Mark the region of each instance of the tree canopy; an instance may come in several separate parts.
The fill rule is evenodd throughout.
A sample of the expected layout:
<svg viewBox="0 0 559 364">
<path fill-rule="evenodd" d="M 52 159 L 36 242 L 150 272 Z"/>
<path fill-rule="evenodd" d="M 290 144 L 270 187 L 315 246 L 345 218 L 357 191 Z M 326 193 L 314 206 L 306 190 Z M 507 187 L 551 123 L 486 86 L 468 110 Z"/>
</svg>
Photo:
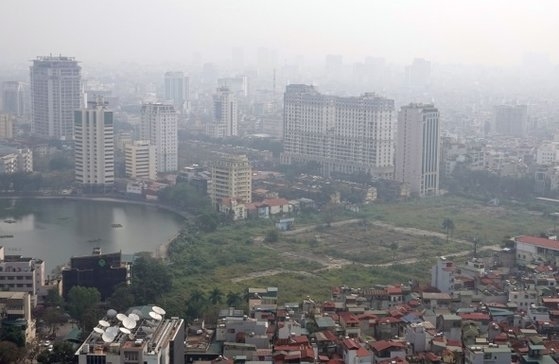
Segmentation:
<svg viewBox="0 0 559 364">
<path fill-rule="evenodd" d="M 171 280 L 172 276 L 167 266 L 160 261 L 147 256 L 143 256 L 136 259 L 132 267 L 131 275 L 132 273 L 131 288 L 136 300 L 136 303 L 141 304 L 156 303 L 160 299 L 162 295 L 170 290 L 172 286 Z"/>
</svg>

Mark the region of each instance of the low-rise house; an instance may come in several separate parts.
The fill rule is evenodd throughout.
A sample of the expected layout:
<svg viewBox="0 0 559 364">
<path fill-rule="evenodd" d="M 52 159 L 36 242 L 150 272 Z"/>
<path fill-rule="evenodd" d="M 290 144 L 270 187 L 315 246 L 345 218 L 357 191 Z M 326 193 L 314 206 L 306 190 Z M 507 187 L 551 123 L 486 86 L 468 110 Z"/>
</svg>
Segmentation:
<svg viewBox="0 0 559 364">
<path fill-rule="evenodd" d="M 373 364 L 373 357 L 372 353 L 367 350 L 359 343 L 355 339 L 347 338 L 342 341 L 343 360 L 345 364 Z"/>
<path fill-rule="evenodd" d="M 511 364 L 511 347 L 505 345 L 490 344 L 486 346 L 466 346 L 464 354 L 466 364 Z"/>
<path fill-rule="evenodd" d="M 373 354 L 373 364 L 376 364 L 382 361 L 393 358 L 398 357 L 406 357 L 406 345 L 403 341 L 389 340 L 380 340 L 375 342 L 369 343 Z"/>
<path fill-rule="evenodd" d="M 443 309 L 441 308 L 446 308 L 450 307 L 451 301 L 451 296 L 447 293 L 422 292 L 422 302 L 425 307 Z"/>
<path fill-rule="evenodd" d="M 339 318 L 340 326 L 344 329 L 345 335 L 352 338 L 356 338 L 360 336 L 360 328 L 359 321 L 355 315 L 349 312 L 339 312 Z"/>
</svg>

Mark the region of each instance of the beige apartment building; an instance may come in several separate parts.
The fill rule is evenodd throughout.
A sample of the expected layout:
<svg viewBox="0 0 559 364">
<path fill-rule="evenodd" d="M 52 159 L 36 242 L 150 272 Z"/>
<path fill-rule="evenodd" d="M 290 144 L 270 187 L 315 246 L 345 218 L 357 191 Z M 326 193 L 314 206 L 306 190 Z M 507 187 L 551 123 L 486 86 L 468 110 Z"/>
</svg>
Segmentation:
<svg viewBox="0 0 559 364">
<path fill-rule="evenodd" d="M 153 180 L 157 179 L 156 162 L 156 150 L 154 145 L 151 145 L 149 141 L 145 140 L 140 140 L 125 144 L 125 162 L 126 176 L 129 178 Z"/>
<path fill-rule="evenodd" d="M 252 190 L 251 186 L 252 178 L 252 172 L 250 163 L 246 155 L 227 155 L 213 162 L 211 169 L 211 184 L 209 188 L 211 201 L 215 204 L 219 199 L 226 198 L 235 198 L 246 204 L 251 202 L 251 196 Z"/>
<path fill-rule="evenodd" d="M 394 101 L 369 93 L 356 97 L 344 97 L 325 95 L 318 92 L 313 86 L 300 84 L 287 85 L 284 97 L 284 124 L 283 133 L 284 151 L 281 156 L 281 161 L 285 164 L 315 162 L 319 164 L 323 175 L 328 176 L 338 173 L 344 174 L 367 173 L 374 177 L 391 178 L 393 174 L 393 169 L 395 120 Z"/>
</svg>

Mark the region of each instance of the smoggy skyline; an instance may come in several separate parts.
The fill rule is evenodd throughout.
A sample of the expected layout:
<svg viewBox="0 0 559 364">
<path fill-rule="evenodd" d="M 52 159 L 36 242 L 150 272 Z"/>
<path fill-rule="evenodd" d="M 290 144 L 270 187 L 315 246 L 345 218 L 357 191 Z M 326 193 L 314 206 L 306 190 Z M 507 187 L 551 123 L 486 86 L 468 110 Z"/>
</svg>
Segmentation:
<svg viewBox="0 0 559 364">
<path fill-rule="evenodd" d="M 386 58 L 389 62 L 409 63 L 417 56 L 441 63 L 475 63 L 491 65 L 518 65 L 526 54 L 534 54 L 555 64 L 559 63 L 559 50 L 556 46 L 559 24 L 556 20 L 559 4 L 556 0 L 545 0 L 536 2 L 512 0 L 472 1 L 424 0 L 357 1 L 283 0 L 213 0 L 197 1 L 175 0 L 100 0 L 93 3 L 71 0 L 5 0 L 0 3 L 0 45 L 2 62 L 25 62 L 39 55 L 58 54 L 73 56 L 84 62 L 111 63 L 129 61 L 140 63 L 189 63 L 197 52 L 201 61 L 230 62 L 232 48 L 243 48 L 245 63 L 254 63 L 258 48 L 264 47 L 274 51 L 279 64 L 292 62 L 297 56 L 302 56 L 305 62 L 322 62 L 327 54 L 342 54 L 345 62 L 359 61 L 368 56 Z"/>
</svg>

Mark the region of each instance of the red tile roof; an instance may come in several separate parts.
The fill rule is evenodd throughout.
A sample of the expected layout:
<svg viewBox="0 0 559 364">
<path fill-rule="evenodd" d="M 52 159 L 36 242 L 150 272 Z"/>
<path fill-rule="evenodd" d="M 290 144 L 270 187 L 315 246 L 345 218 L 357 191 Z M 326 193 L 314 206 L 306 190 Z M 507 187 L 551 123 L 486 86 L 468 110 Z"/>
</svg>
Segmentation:
<svg viewBox="0 0 559 364">
<path fill-rule="evenodd" d="M 522 235 L 524 236 L 519 236 L 515 238 L 515 241 L 520 242 L 526 244 L 533 245 L 549 249 L 559 250 L 559 241 L 550 239 L 532 236 L 528 236 Z"/>
<path fill-rule="evenodd" d="M 359 321 L 355 315 L 350 312 L 340 312 L 339 315 L 340 319 L 344 321 L 346 324 L 350 323 L 354 324 L 358 324 L 359 322 Z"/>
<path fill-rule="evenodd" d="M 402 288 L 399 286 L 394 286 L 392 287 L 388 287 L 386 288 L 386 292 L 390 295 L 401 295 L 402 293 Z"/>
<path fill-rule="evenodd" d="M 480 312 L 471 312 L 469 313 L 460 313 L 459 315 L 463 320 L 482 321 L 486 321 L 490 320 L 490 318 L 489 314 L 484 313 Z"/>
<path fill-rule="evenodd" d="M 379 352 L 383 351 L 392 347 L 397 348 L 404 348 L 405 344 L 401 342 L 389 340 L 381 340 L 375 342 L 371 344 L 372 349 L 377 352 Z"/>
<path fill-rule="evenodd" d="M 358 350 L 361 346 L 356 342 L 353 339 L 347 338 L 343 340 L 342 343 L 345 349 L 350 350 Z"/>
</svg>

